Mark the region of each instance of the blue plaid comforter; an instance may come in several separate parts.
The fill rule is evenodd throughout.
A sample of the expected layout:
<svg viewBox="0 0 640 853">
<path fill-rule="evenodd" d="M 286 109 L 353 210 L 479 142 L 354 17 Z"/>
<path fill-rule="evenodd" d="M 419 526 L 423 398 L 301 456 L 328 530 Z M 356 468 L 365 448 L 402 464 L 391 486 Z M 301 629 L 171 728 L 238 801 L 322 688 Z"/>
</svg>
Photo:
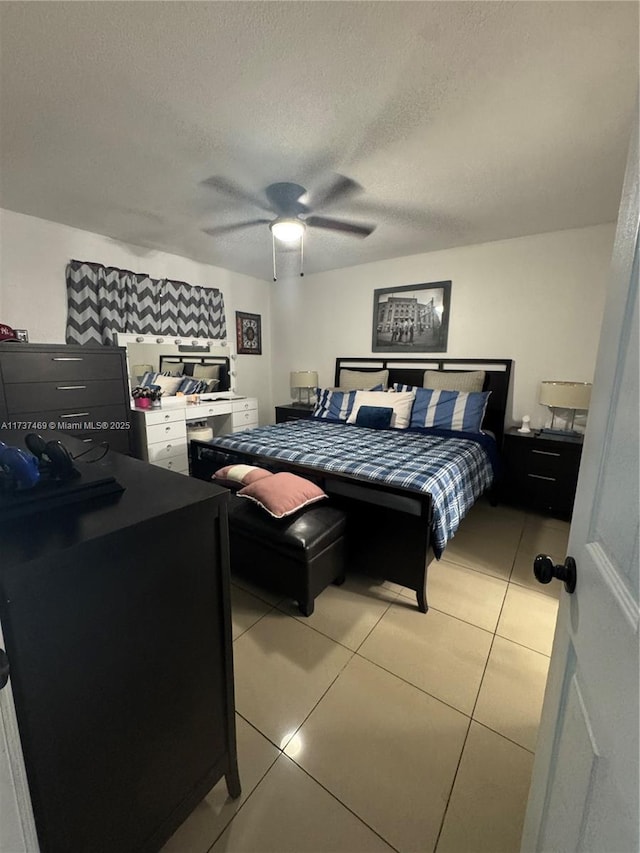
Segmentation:
<svg viewBox="0 0 640 853">
<path fill-rule="evenodd" d="M 436 557 L 440 557 L 447 543 L 454 535 L 462 519 L 475 501 L 492 482 L 493 474 L 490 456 L 476 440 L 459 432 L 455 438 L 411 430 L 380 430 L 314 420 L 299 420 L 269 426 L 259 427 L 242 433 L 216 438 L 215 445 L 233 451 L 259 454 L 313 467 L 326 471 L 354 475 L 369 480 L 430 494 L 432 498 L 433 514 L 431 542 Z"/>
</svg>

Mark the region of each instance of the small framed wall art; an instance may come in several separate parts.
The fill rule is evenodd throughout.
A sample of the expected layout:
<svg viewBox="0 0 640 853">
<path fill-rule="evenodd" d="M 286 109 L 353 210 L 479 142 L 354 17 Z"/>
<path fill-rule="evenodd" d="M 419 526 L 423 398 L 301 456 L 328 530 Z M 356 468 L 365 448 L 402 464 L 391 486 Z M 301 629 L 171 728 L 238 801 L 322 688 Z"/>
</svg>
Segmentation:
<svg viewBox="0 0 640 853">
<path fill-rule="evenodd" d="M 236 312 L 236 346 L 238 354 L 249 354 L 262 355 L 261 327 L 261 315 L 241 312 Z"/>
</svg>

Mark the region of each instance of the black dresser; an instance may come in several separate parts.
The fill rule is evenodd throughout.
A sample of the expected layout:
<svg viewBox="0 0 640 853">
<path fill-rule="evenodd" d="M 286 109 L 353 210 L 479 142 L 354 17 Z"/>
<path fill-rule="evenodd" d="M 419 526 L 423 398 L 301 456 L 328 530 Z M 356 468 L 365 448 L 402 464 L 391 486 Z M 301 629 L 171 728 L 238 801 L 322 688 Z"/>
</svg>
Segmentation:
<svg viewBox="0 0 640 853">
<path fill-rule="evenodd" d="M 0 432 L 13 428 L 36 432 L 51 428 L 69 434 L 86 444 L 106 441 L 113 450 L 124 453 L 131 453 L 131 423 L 125 349 L 115 347 L 89 347 L 48 344 L 25 344 L 12 342 L 0 345 Z"/>
<path fill-rule="evenodd" d="M 577 484 L 583 441 L 582 436 L 564 437 L 534 432 L 521 434 L 513 427 L 505 432 L 503 449 L 505 464 L 505 496 L 508 501 L 534 509 L 545 511 L 563 518 L 571 518 Z"/>
<path fill-rule="evenodd" d="M 40 847 L 43 853 L 155 853 L 217 781 L 226 775 L 230 795 L 240 795 L 236 758 L 226 490 L 111 452 L 92 467 L 116 478 L 126 491 L 0 524 L 0 617 L 10 668 L 10 679 Z M 76 440 L 66 439 L 72 453 L 82 446 Z M 12 434 L 11 444 L 21 444 L 21 437 Z"/>
</svg>

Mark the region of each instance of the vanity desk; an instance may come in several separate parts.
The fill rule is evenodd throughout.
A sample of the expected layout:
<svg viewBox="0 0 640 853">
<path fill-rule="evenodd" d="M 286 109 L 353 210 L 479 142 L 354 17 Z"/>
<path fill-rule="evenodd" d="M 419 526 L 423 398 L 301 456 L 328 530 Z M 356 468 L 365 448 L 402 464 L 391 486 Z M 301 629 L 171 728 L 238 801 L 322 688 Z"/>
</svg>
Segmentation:
<svg viewBox="0 0 640 853">
<path fill-rule="evenodd" d="M 200 403 L 187 403 L 187 397 L 172 396 L 176 391 L 170 391 L 160 400 L 160 407 L 144 409 L 131 404 L 133 452 L 136 457 L 162 468 L 189 475 L 189 428 L 201 425 L 211 429 L 214 437 L 258 427 L 258 399 L 237 395 L 235 387 L 235 356 L 231 344 L 226 341 L 172 339 L 168 337 L 118 334 L 118 343 L 125 346 L 130 389 L 139 384 L 144 374 L 151 371 L 205 380 L 215 380 L 215 388 L 199 395 Z"/>
<path fill-rule="evenodd" d="M 159 408 L 143 409 L 132 407 L 134 450 L 136 456 L 154 465 L 188 475 L 189 471 L 189 446 L 188 425 L 203 422 L 213 430 L 214 437 L 258 427 L 258 398 L 240 397 L 232 393 L 225 397 L 222 392 L 216 399 L 184 404 L 164 402 Z"/>
</svg>

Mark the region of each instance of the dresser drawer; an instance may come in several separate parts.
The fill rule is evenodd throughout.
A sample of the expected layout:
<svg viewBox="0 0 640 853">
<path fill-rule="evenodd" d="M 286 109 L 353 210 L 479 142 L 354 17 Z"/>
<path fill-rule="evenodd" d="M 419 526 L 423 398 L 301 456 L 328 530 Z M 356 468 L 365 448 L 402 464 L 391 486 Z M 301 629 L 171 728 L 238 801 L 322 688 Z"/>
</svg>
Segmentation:
<svg viewBox="0 0 640 853">
<path fill-rule="evenodd" d="M 54 429 L 70 433 L 74 436 L 97 430 L 118 431 L 130 432 L 132 428 L 132 421 L 129 410 L 120 405 L 111 405 L 107 406 L 89 406 L 82 408 L 52 409 L 39 411 L 11 413 L 8 423 L 18 425 L 10 428 L 39 430 L 44 429 Z"/>
<path fill-rule="evenodd" d="M 170 421 L 170 422 L 151 425 L 147 425 L 146 429 L 147 439 L 147 443 L 149 444 L 178 439 L 186 439 L 186 423 L 183 421 Z"/>
<path fill-rule="evenodd" d="M 232 401 L 232 410 L 234 413 L 241 412 L 245 412 L 251 410 L 257 410 L 257 398 L 247 398 L 245 399 Z"/>
<path fill-rule="evenodd" d="M 183 457 L 187 462 L 187 444 L 186 439 L 179 439 L 172 441 L 160 442 L 147 445 L 147 458 L 149 462 L 155 462 L 175 457 Z"/>
<path fill-rule="evenodd" d="M 558 441 L 550 446 L 548 442 L 536 442 L 531 441 L 521 441 L 512 448 L 512 458 L 516 472 L 521 477 L 529 475 L 533 475 L 559 481 L 576 474 L 579 464 L 581 449 L 580 445 L 572 445 L 562 446 Z"/>
<path fill-rule="evenodd" d="M 232 413 L 232 406 L 230 401 L 217 401 L 210 403 L 201 403 L 193 406 L 189 405 L 186 410 L 186 419 L 191 421 L 194 420 L 203 420 L 209 417 L 224 415 Z"/>
<path fill-rule="evenodd" d="M 105 380 L 110 379 L 122 379 L 122 360 L 121 351 L 89 352 L 85 354 L 77 351 L 66 353 L 61 349 L 48 352 L 27 352 L 3 353 L 1 362 L 4 384 L 30 382 L 64 382 L 81 379 Z"/>
<path fill-rule="evenodd" d="M 5 395 L 7 410 L 10 415 L 15 412 L 31 412 L 57 409 L 61 411 L 74 412 L 93 406 L 102 406 L 114 403 L 124 404 L 123 384 L 121 380 L 81 380 L 16 384 L 5 385 Z"/>
<path fill-rule="evenodd" d="M 258 414 L 256 409 L 252 410 L 239 412 L 234 412 L 232 415 L 232 427 L 234 432 L 241 428 L 254 427 L 258 426 Z"/>
<path fill-rule="evenodd" d="M 136 409 L 136 411 L 144 414 L 145 423 L 147 427 L 163 423 L 176 422 L 185 423 L 185 407 L 176 407 L 174 408 L 164 409 L 160 408 L 149 410 Z"/>
<path fill-rule="evenodd" d="M 79 439 L 85 445 L 87 450 L 91 445 L 96 448 L 95 453 L 87 453 L 86 457 L 82 457 L 86 461 L 100 457 L 100 445 L 106 443 L 110 451 L 118 452 L 126 455 L 131 452 L 129 431 L 123 430 L 115 430 L 109 431 L 101 430 L 94 430 L 82 435 L 74 432 L 73 437 Z M 64 444 L 64 437 L 62 441 Z"/>
</svg>

